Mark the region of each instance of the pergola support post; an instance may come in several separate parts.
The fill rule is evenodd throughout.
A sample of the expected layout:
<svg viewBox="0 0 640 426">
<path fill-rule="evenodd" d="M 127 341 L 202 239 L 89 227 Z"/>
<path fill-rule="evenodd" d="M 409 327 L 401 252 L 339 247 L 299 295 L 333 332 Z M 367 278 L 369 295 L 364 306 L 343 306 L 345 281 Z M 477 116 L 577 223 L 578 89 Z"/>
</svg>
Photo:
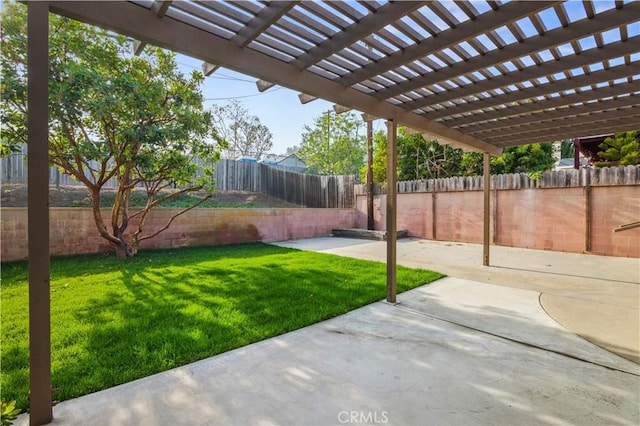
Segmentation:
<svg viewBox="0 0 640 426">
<path fill-rule="evenodd" d="M 392 303 L 396 303 L 396 296 L 397 292 L 396 281 L 396 271 L 397 249 L 396 245 L 397 235 L 396 225 L 397 209 L 397 195 L 396 191 L 397 173 L 397 141 L 396 137 L 397 131 L 397 124 L 394 119 L 387 122 L 387 168 L 386 225 L 387 253 L 387 302 Z"/>
<path fill-rule="evenodd" d="M 483 156 L 483 205 L 484 209 L 483 220 L 483 266 L 490 266 L 490 154 L 486 151 Z"/>
<path fill-rule="evenodd" d="M 48 137 L 48 80 L 49 76 L 48 39 L 48 3 L 31 1 L 26 3 L 28 8 L 28 42 L 27 46 L 28 98 L 28 115 L 27 119 L 28 133 L 28 256 L 29 297 L 30 404 L 30 425 L 42 425 L 52 421 L 51 353 L 50 320 L 49 208 L 48 204 L 49 178 Z"/>
<path fill-rule="evenodd" d="M 375 230 L 374 217 L 374 205 L 373 182 L 373 168 L 372 170 L 373 162 L 373 124 L 371 120 L 366 122 L 367 126 L 367 137 L 366 141 L 367 155 L 367 169 L 366 180 L 367 202 L 367 230 Z"/>
</svg>

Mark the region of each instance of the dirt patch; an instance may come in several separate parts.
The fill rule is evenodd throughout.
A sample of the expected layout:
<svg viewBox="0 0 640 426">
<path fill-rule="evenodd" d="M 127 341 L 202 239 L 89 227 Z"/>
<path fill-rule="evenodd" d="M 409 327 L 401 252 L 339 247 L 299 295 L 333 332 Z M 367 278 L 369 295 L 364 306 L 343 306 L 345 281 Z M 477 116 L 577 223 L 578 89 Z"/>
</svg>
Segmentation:
<svg viewBox="0 0 640 426">
<path fill-rule="evenodd" d="M 214 194 L 213 199 L 219 203 L 256 208 L 286 208 L 299 207 L 262 193 L 258 193 L 242 191 L 219 191 Z M 88 192 L 84 186 L 58 186 L 52 185 L 49 189 L 49 195 L 50 207 L 84 207 L 87 203 Z M 24 184 L 2 184 L 0 192 L 0 206 L 5 207 L 27 207 L 27 186 Z M 104 188 L 103 194 L 115 193 L 114 189 L 108 188 Z"/>
</svg>

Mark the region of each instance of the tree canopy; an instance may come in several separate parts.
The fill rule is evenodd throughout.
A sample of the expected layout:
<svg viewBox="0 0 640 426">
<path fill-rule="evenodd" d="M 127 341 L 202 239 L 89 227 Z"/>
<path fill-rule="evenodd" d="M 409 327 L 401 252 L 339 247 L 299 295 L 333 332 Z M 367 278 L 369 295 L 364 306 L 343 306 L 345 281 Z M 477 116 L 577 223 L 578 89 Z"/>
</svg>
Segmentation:
<svg viewBox="0 0 640 426">
<path fill-rule="evenodd" d="M 474 152 L 468 153 L 462 150 L 439 144 L 435 141 L 426 140 L 419 134 L 409 135 L 404 127 L 400 127 L 397 138 L 398 160 L 397 171 L 399 180 L 416 180 L 460 176 L 483 175 L 483 157 L 481 153 Z M 524 172 L 536 175 L 552 169 L 555 163 L 553 155 L 553 143 L 547 142 L 513 147 L 506 147 L 501 156 L 491 158 L 490 173 L 495 174 L 518 173 Z M 384 132 L 377 132 L 374 136 L 374 151 L 373 160 L 374 182 L 380 182 L 386 180 L 386 159 L 387 137 Z M 360 172 L 361 178 L 366 175 L 366 165 Z"/>
<path fill-rule="evenodd" d="M 361 131 L 363 126 L 361 120 L 353 113 L 337 114 L 330 110 L 315 118 L 313 127 L 305 125 L 301 144 L 297 154 L 308 165 L 310 173 L 329 175 L 358 175 L 360 168 L 364 165 L 366 151 L 365 138 Z"/>
<path fill-rule="evenodd" d="M 612 137 L 608 137 L 598 147 L 603 151 L 599 151 L 598 156 L 604 161 L 598 161 L 594 163 L 596 166 L 601 167 L 618 165 L 623 166 L 640 164 L 640 144 L 638 139 L 640 134 L 638 131 L 618 132 Z"/>
<path fill-rule="evenodd" d="M 188 192 L 213 190 L 212 168 L 198 165 L 193 159 L 198 158 L 206 165 L 219 158 L 216 133 L 213 128 L 211 112 L 203 110 L 203 98 L 200 88 L 204 78 L 198 71 L 186 76 L 178 71 L 174 54 L 148 45 L 140 57 L 130 55 L 130 43 L 126 38 L 62 17 L 50 15 L 49 144 L 50 162 L 87 186 L 92 203 L 95 223 L 101 236 L 113 246 L 119 258 L 126 258 L 136 254 L 139 242 L 153 237 L 168 227 L 176 217 L 195 206 L 182 210 L 168 220 L 160 230 L 149 233 L 144 232 L 150 210 L 168 200 Z M 1 58 L 2 72 L 1 89 L 2 95 L 3 151 L 7 152 L 26 142 L 26 9 L 22 4 L 6 3 L 2 11 Z M 100 190 L 112 179 L 117 182 L 117 196 L 110 216 L 105 220 L 100 210 Z M 137 187 L 145 188 L 148 202 L 145 208 L 134 212 L 129 210 L 128 201 L 132 190 Z M 160 191 L 174 187 L 182 188 L 168 193 Z"/>
<path fill-rule="evenodd" d="M 259 159 L 273 147 L 272 134 L 266 125 L 262 124 L 257 116 L 250 115 L 248 109 L 244 107 L 240 101 L 233 100 L 224 105 L 214 105 L 212 109 L 214 121 L 214 125 L 220 137 L 224 139 L 227 145 L 225 152 L 226 157 L 232 159 L 236 159 L 242 156 L 251 156 Z"/>
</svg>

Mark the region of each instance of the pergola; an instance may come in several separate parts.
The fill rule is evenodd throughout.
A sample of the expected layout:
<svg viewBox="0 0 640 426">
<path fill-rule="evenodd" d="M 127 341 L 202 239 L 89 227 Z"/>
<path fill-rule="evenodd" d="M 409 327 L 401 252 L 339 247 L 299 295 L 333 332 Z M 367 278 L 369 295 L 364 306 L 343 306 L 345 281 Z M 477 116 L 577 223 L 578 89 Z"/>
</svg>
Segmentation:
<svg viewBox="0 0 640 426">
<path fill-rule="evenodd" d="M 222 66 L 257 78 L 259 91 L 278 85 L 299 91 L 303 102 L 319 98 L 333 102 L 337 111 L 353 109 L 364 113 L 365 120 L 385 119 L 388 125 L 387 264 L 388 300 L 395 303 L 396 223 L 396 129 L 399 124 L 440 142 L 484 153 L 485 235 L 484 264 L 489 264 L 489 155 L 499 155 L 503 147 L 637 129 L 640 122 L 638 98 L 640 91 L 640 3 L 623 1 L 499 1 L 493 0 L 455 1 L 396 1 L 376 0 L 330 1 L 158 1 L 139 0 L 133 1 L 28 1 L 29 178 L 30 385 L 31 425 L 51 422 L 51 410 L 47 152 L 48 18 L 49 11 L 118 32 L 135 39 L 138 54 L 148 42 L 201 60 L 206 74 Z"/>
</svg>

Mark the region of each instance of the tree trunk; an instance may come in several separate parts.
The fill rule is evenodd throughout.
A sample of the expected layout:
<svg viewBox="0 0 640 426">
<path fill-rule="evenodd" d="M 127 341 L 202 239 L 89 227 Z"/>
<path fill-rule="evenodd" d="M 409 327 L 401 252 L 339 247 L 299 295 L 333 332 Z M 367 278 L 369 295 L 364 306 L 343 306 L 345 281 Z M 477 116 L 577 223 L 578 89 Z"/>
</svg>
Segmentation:
<svg viewBox="0 0 640 426">
<path fill-rule="evenodd" d="M 127 245 L 123 242 L 121 241 L 113 244 L 117 259 L 122 260 L 124 260 L 130 257 L 128 251 Z"/>
<path fill-rule="evenodd" d="M 124 236 L 120 235 L 117 242 L 112 243 L 117 259 L 121 260 L 125 260 L 136 255 L 138 250 L 137 249 L 137 241 L 132 241 L 129 243 L 126 242 Z"/>
</svg>

